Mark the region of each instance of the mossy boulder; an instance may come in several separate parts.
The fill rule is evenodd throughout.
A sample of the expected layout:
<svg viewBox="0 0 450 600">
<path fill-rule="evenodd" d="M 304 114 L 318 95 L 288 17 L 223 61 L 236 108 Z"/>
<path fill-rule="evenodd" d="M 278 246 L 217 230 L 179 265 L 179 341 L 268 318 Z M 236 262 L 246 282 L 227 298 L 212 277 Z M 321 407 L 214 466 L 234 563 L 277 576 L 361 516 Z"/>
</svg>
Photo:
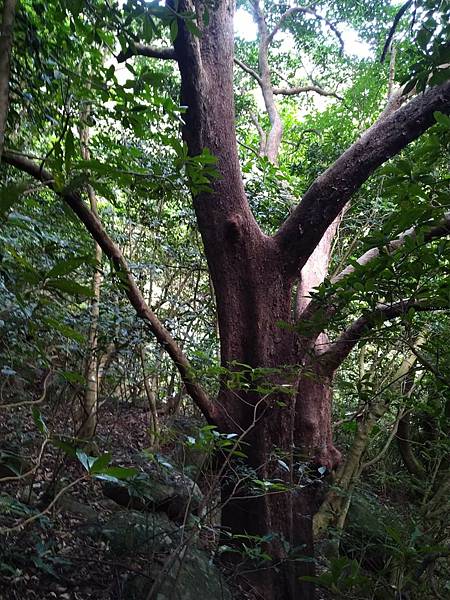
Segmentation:
<svg viewBox="0 0 450 600">
<path fill-rule="evenodd" d="M 230 590 L 218 568 L 213 564 L 208 554 L 200 550 L 191 548 L 184 553 L 180 552 L 170 563 L 163 577 L 159 577 L 157 583 L 156 600 L 231 600 L 232 596 Z M 148 577 L 140 576 L 129 577 L 125 585 L 125 596 L 130 600 L 146 600 L 151 587 L 161 571 L 150 572 L 153 582 Z"/>
<path fill-rule="evenodd" d="M 121 505 L 136 510 L 166 512 L 169 517 L 174 520 L 183 520 L 186 514 L 198 514 L 202 505 L 203 495 L 197 484 L 184 474 L 172 468 L 161 468 L 146 464 L 142 465 L 142 458 L 140 465 L 138 460 L 135 464 L 142 467 L 141 473 L 131 480 L 125 483 L 119 482 L 106 482 L 103 487 L 105 495 Z"/>
<path fill-rule="evenodd" d="M 135 554 L 144 554 L 151 555 L 162 552 L 168 552 L 176 544 L 177 528 L 164 513 L 145 513 L 134 511 L 119 511 L 103 524 L 98 532 L 100 536 L 108 542 L 112 553 L 119 555 L 131 556 Z"/>
</svg>

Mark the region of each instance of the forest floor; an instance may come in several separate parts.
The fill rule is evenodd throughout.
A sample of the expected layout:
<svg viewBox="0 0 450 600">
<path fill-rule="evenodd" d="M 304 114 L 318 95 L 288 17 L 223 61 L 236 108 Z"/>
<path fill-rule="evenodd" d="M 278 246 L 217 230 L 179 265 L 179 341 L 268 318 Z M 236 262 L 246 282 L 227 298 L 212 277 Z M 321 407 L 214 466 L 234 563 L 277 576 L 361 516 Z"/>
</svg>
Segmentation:
<svg viewBox="0 0 450 600">
<path fill-rule="evenodd" d="M 112 558 L 105 542 L 87 534 L 87 519 L 96 512 L 106 519 L 112 515 L 115 503 L 103 495 L 101 483 L 92 478 L 85 478 L 65 493 L 58 502 L 47 511 L 53 496 L 48 493 L 53 489 L 58 489 L 86 475 L 82 465 L 78 459 L 70 458 L 62 450 L 46 443 L 38 469 L 25 479 L 0 482 L 0 555 L 0 600 L 44 599 L 79 600 L 123 600 L 123 581 L 129 573 L 144 573 L 144 560 L 141 556 Z M 148 412 L 144 409 L 130 406 L 114 412 L 103 407 L 100 412 L 97 442 L 100 452 L 109 452 L 121 466 L 132 466 L 132 456 L 147 447 Z M 31 467 L 39 454 L 45 438 L 39 431 L 27 405 L 0 419 L 0 451 L 17 454 Z M 51 429 L 52 435 L 67 434 L 70 415 L 61 410 L 42 416 L 46 428 Z M 36 519 L 24 527 L 17 527 L 29 518 Z M 0 473 L 0 478 L 12 473 Z M 45 513 L 36 518 L 38 512 Z"/>
</svg>

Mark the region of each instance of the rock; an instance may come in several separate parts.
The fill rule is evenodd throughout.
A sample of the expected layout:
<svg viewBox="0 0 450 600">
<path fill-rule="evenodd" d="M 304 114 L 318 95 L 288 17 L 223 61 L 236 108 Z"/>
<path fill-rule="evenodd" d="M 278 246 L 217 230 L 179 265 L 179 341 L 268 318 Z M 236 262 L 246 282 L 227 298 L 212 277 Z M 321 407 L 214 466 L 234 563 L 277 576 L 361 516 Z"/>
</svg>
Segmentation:
<svg viewBox="0 0 450 600">
<path fill-rule="evenodd" d="M 105 482 L 103 486 L 104 494 L 109 498 L 121 505 L 135 510 L 150 511 L 163 511 L 173 520 L 183 520 L 186 513 L 198 514 L 203 500 L 203 495 L 197 484 L 185 475 L 175 470 L 152 468 L 149 464 L 145 465 L 146 470 L 125 484 L 118 482 Z"/>
<path fill-rule="evenodd" d="M 80 502 L 75 498 L 69 494 L 65 494 L 61 496 L 58 502 L 58 505 L 63 511 L 72 513 L 82 518 L 88 523 L 96 523 L 98 519 L 98 515 L 96 510 L 90 506 L 87 505 Z"/>
<path fill-rule="evenodd" d="M 357 558 L 366 569 L 377 571 L 385 567 L 391 556 L 389 537 L 390 529 L 401 532 L 404 525 L 401 518 L 390 509 L 381 504 L 376 496 L 367 494 L 358 494 L 353 497 L 347 516 L 345 531 L 340 545 L 342 552 L 351 558 Z"/>
<path fill-rule="evenodd" d="M 112 552 L 117 555 L 126 555 L 131 556 L 142 553 L 149 555 L 162 552 L 168 552 L 177 542 L 177 527 L 169 521 L 167 515 L 160 513 L 144 513 L 133 511 L 122 511 L 113 515 L 107 522 L 102 525 L 98 531 L 99 536 L 108 541 Z"/>
<path fill-rule="evenodd" d="M 223 576 L 219 570 L 212 562 L 206 553 L 197 549 L 189 549 L 184 556 L 180 556 L 175 559 L 159 582 L 160 583 L 155 596 L 156 600 L 231 600 L 232 596 L 230 591 L 224 580 Z M 124 595 L 128 600 L 146 600 L 153 583 L 148 577 L 137 575 L 129 578 L 125 584 Z M 161 571 L 155 571 L 152 577 L 157 578 Z"/>
</svg>

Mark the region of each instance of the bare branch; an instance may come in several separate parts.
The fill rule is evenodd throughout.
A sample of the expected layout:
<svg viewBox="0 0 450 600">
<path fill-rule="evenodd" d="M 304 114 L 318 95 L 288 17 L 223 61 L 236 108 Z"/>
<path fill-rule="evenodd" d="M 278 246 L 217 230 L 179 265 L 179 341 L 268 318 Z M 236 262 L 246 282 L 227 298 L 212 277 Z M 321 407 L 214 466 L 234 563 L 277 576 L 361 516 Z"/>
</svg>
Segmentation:
<svg viewBox="0 0 450 600">
<path fill-rule="evenodd" d="M 358 342 L 374 327 L 379 323 L 399 317 L 407 313 L 411 308 L 418 312 L 441 310 L 448 309 L 442 303 L 442 301 L 420 301 L 403 300 L 390 304 L 380 304 L 372 311 L 360 317 L 355 321 L 340 335 L 336 341 L 329 345 L 326 351 L 318 355 L 319 360 L 325 367 L 335 371 L 347 357 Z"/>
<path fill-rule="evenodd" d="M 398 24 L 401 18 L 406 11 L 412 5 L 412 0 L 408 0 L 399 10 L 395 16 L 393 23 L 389 32 L 385 43 L 383 49 L 381 57 L 379 62 L 383 63 L 390 46 L 391 42 L 396 30 Z"/>
<path fill-rule="evenodd" d="M 32 406 L 38 405 L 43 403 L 46 397 L 48 384 L 50 377 L 52 374 L 52 370 L 49 370 L 44 380 L 43 385 L 43 390 L 41 396 L 36 400 L 29 400 L 6 404 L 0 404 L 0 409 L 12 409 L 23 406 L 30 405 L 34 405 Z"/>
<path fill-rule="evenodd" d="M 258 73 L 253 69 L 244 63 L 239 59 L 236 57 L 234 57 L 234 62 L 243 70 L 249 74 L 257 81 L 260 86 L 262 82 L 262 80 Z"/>
<path fill-rule="evenodd" d="M 256 128 L 259 136 L 259 154 L 260 156 L 264 156 L 267 140 L 267 136 L 265 132 L 259 122 L 257 116 L 252 114 L 251 117 L 250 117 Z"/>
<path fill-rule="evenodd" d="M 211 402 L 206 393 L 196 380 L 191 366 L 188 360 L 169 332 L 162 324 L 147 304 L 135 281 L 127 263 L 120 249 L 105 231 L 99 219 L 86 205 L 77 193 L 65 190 L 59 192 L 55 188 L 51 174 L 32 161 L 22 156 L 5 152 L 1 160 L 42 181 L 60 196 L 74 212 L 113 263 L 116 270 L 124 286 L 124 290 L 137 315 L 145 321 L 158 342 L 171 358 L 176 366 L 186 387 L 187 392 L 209 421 L 214 423 L 214 413 L 216 408 Z"/>
<path fill-rule="evenodd" d="M 443 374 L 416 346 L 409 344 L 412 352 L 415 356 L 420 364 L 427 370 L 431 372 L 438 380 L 449 388 L 450 388 L 450 379 Z"/>
<path fill-rule="evenodd" d="M 298 95 L 302 93 L 310 92 L 314 92 L 320 95 L 325 96 L 332 96 L 342 100 L 342 97 L 334 92 L 327 91 L 320 87 L 315 85 L 308 85 L 306 86 L 290 87 L 286 88 L 274 87 L 272 92 L 276 95 L 283 95 L 287 96 Z"/>
<path fill-rule="evenodd" d="M 295 275 L 299 273 L 328 227 L 353 195 L 377 168 L 421 135 L 435 123 L 434 112 L 439 111 L 450 114 L 450 80 L 443 84 L 417 96 L 406 105 L 380 119 L 331 166 L 320 176 L 314 182 L 304 195 L 301 202 L 281 227 L 275 237 L 285 255 L 286 272 Z"/>
<path fill-rule="evenodd" d="M 357 259 L 357 263 L 362 266 L 366 265 L 378 257 L 382 250 L 391 254 L 404 245 L 406 239 L 415 237 L 417 233 L 416 227 L 412 227 L 404 232 L 397 238 L 386 245 L 381 250 L 379 247 L 370 249 Z M 444 237 L 450 234 L 450 212 L 445 215 L 442 222 L 428 231 L 424 233 L 424 242 L 427 243 L 439 238 Z M 355 272 L 356 268 L 354 265 L 349 265 L 338 274 L 331 279 L 332 283 L 336 283 Z"/>
<path fill-rule="evenodd" d="M 393 440 L 397 433 L 400 421 L 408 412 L 402 408 L 399 409 L 395 420 L 392 426 L 392 428 L 387 440 L 381 451 L 374 457 L 368 461 L 362 464 L 360 468 L 362 472 L 363 471 L 377 462 L 383 457 L 389 448 Z"/>
<path fill-rule="evenodd" d="M 283 131 L 283 126 L 275 101 L 271 78 L 271 71 L 268 58 L 269 34 L 265 17 L 258 0 L 253 0 L 252 4 L 253 6 L 254 16 L 257 23 L 259 36 L 258 43 L 258 57 L 260 80 L 260 86 L 264 101 L 266 110 L 270 120 L 271 128 L 267 135 L 264 151 L 264 155 L 268 158 L 271 163 L 275 163 L 278 157 Z"/>
<path fill-rule="evenodd" d="M 292 18 L 301 13 L 312 15 L 315 18 L 322 21 L 331 29 L 338 39 L 341 48 L 341 52 L 343 52 L 344 46 L 342 36 L 334 24 L 330 22 L 327 18 L 319 14 L 310 8 L 302 7 L 292 7 L 285 12 L 281 17 L 278 23 L 271 32 L 268 36 L 268 45 L 272 42 L 274 37 L 279 30 L 282 29 L 288 19 Z"/>
<path fill-rule="evenodd" d="M 126 61 L 129 58 L 136 55 L 165 60 L 176 60 L 176 57 L 174 49 L 169 47 L 157 47 L 149 46 L 139 43 L 135 43 L 125 51 L 120 52 L 117 58 L 118 63 Z"/>
</svg>

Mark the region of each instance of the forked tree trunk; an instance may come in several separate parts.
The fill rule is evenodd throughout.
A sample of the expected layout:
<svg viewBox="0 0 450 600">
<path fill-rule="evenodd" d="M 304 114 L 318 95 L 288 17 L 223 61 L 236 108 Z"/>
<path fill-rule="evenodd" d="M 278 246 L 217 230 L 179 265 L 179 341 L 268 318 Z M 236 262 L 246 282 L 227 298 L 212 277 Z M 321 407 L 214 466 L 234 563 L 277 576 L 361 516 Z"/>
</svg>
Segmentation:
<svg viewBox="0 0 450 600">
<path fill-rule="evenodd" d="M 287 272 L 282 248 L 274 239 L 263 234 L 256 223 L 246 200 L 239 165 L 234 127 L 233 86 L 233 1 L 218 2 L 201 39 L 191 36 L 181 21 L 175 46 L 182 79 L 181 102 L 188 106 L 184 136 L 192 155 L 200 154 L 205 146 L 219 159 L 221 174 L 212 192 L 195 196 L 194 205 L 217 300 L 222 364 L 232 370 L 240 370 L 244 380 L 246 369 L 238 364 L 268 371 L 260 379 L 285 386 L 286 394 L 276 391 L 268 395 L 257 391 L 228 389 L 224 381 L 217 400 L 215 423 L 221 431 L 244 435 L 246 459 L 243 474 L 235 464 L 234 479 L 226 477 L 223 492 L 222 528 L 230 534 L 257 536 L 272 559 L 268 568 L 241 577 L 263 597 L 272 600 L 312 599 L 313 587 L 298 578 L 303 574 L 312 574 L 312 562 L 294 561 L 294 553 L 312 556 L 312 517 L 317 507 L 317 489 L 314 481 L 302 482 L 302 465 L 311 459 L 296 453 L 295 448 L 319 448 L 321 457 L 331 467 L 338 455 L 330 443 L 329 396 L 323 389 L 329 389 L 329 380 L 321 378 L 319 386 L 312 383 L 317 375 L 298 377 L 313 341 L 307 339 L 302 346 L 292 328 L 280 326 L 280 322 L 291 323 L 294 317 L 296 276 Z M 283 480 L 289 490 L 285 492 L 254 495 L 244 473 L 252 473 L 254 479 Z M 193 5 L 186 1 L 178 10 L 193 11 Z M 290 466 L 288 471 L 281 466 L 279 459 Z"/>
</svg>

